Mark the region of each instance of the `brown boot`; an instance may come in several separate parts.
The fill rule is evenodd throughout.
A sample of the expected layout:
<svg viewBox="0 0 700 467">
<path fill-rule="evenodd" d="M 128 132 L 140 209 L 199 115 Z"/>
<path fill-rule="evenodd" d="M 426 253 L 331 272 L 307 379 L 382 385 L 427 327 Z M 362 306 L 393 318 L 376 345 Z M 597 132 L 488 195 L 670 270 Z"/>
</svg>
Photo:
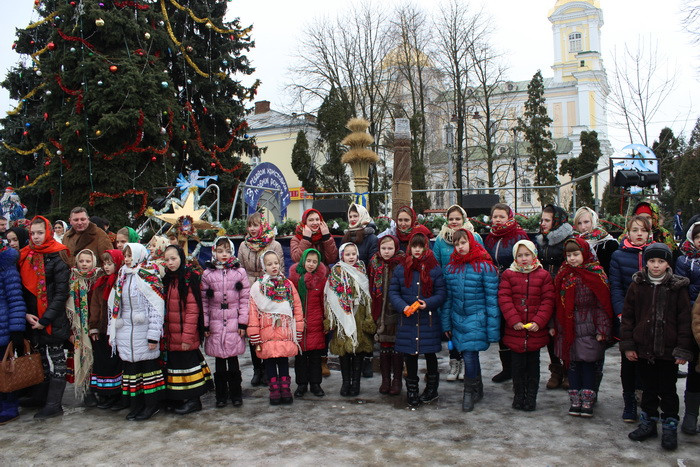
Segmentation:
<svg viewBox="0 0 700 467">
<path fill-rule="evenodd" d="M 382 349 L 380 352 L 380 368 L 382 379 L 382 381 L 378 391 L 382 394 L 387 394 L 390 392 L 391 380 L 391 360 L 392 354 L 391 350 L 387 349 Z"/>
<path fill-rule="evenodd" d="M 322 375 L 323 377 L 327 377 L 331 375 L 330 368 L 329 370 L 328 363 L 328 357 L 321 357 L 321 367 Z"/>
<path fill-rule="evenodd" d="M 562 385 L 563 377 L 563 366 L 560 364 L 550 364 L 549 369 L 551 373 L 550 377 L 546 385 L 546 389 L 554 389 L 558 388 Z"/>
<path fill-rule="evenodd" d="M 567 373 L 566 375 L 565 373 L 562 379 L 562 383 L 561 387 L 566 390 L 568 390 L 570 387 L 568 377 Z"/>
<path fill-rule="evenodd" d="M 404 360 L 402 354 L 394 351 L 391 355 L 391 366 L 393 377 L 389 393 L 391 395 L 400 395 L 402 388 L 402 380 L 404 365 Z"/>
</svg>

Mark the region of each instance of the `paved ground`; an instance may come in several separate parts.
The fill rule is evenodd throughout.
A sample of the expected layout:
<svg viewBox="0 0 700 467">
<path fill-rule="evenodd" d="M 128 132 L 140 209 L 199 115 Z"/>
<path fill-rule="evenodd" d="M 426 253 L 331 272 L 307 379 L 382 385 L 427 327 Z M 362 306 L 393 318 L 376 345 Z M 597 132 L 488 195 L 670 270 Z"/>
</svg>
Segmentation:
<svg viewBox="0 0 700 467">
<path fill-rule="evenodd" d="M 422 464 L 433 465 L 467 464 L 490 465 L 671 465 L 700 466 L 700 436 L 691 437 L 679 433 L 679 449 L 672 453 L 661 451 L 659 439 L 638 443 L 630 441 L 626 436 L 635 426 L 621 422 L 621 398 L 619 378 L 619 355 L 616 348 L 608 351 L 605 376 L 594 418 L 586 420 L 567 416 L 568 400 L 564 390 L 545 390 L 546 354 L 543 350 L 541 388 L 537 412 L 525 413 L 511 410 L 512 388 L 510 382 L 498 385 L 490 382 L 490 376 L 498 371 L 497 348 L 482 353 L 482 368 L 486 379 L 484 400 L 469 415 L 461 412 L 461 384 L 441 381 L 439 401 L 415 410 L 406 408 L 404 397 L 383 396 L 378 393 L 380 378 L 363 379 L 361 397 L 351 399 L 339 397 L 340 374 L 336 371 L 322 383 L 328 396 L 320 399 L 309 395 L 290 406 L 269 407 L 266 389 L 248 387 L 252 369 L 247 358 L 242 359 L 244 374 L 244 404 L 242 408 L 215 409 L 213 393 L 203 397 L 204 411 L 183 417 L 162 413 L 146 423 L 124 421 L 125 412 L 115 413 L 77 406 L 69 389 L 64 400 L 66 413 L 62 418 L 39 422 L 32 420 L 33 410 L 24 410 L 19 421 L 0 427 L 0 464 L 111 464 L 202 465 L 206 464 L 301 465 L 317 464 L 336 465 Z M 442 373 L 447 369 L 447 358 L 440 360 Z M 681 399 L 685 380 L 678 380 Z"/>
</svg>

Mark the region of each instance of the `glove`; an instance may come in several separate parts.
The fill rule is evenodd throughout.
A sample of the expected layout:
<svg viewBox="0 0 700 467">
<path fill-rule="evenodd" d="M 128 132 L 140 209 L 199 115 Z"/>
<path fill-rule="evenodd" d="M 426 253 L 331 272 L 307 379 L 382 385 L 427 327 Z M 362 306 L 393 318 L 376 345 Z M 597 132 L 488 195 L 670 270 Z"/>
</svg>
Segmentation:
<svg viewBox="0 0 700 467">
<path fill-rule="evenodd" d="M 19 331 L 15 331 L 10 334 L 10 338 L 14 348 L 18 355 L 23 355 L 24 351 L 24 338 L 23 333 Z"/>
</svg>

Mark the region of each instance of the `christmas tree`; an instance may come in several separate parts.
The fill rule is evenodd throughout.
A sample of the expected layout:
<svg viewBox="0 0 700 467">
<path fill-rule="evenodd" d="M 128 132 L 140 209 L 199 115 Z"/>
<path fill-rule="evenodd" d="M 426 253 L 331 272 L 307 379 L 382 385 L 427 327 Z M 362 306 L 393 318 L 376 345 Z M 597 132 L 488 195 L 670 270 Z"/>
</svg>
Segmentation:
<svg viewBox="0 0 700 467">
<path fill-rule="evenodd" d="M 256 152 L 255 140 L 246 136 L 245 104 L 253 99 L 258 83 L 245 87 L 240 82 L 241 76 L 254 73 L 244 53 L 253 46 L 249 28 L 241 28 L 238 20 L 224 22 L 227 3 L 213 0 L 191 0 L 185 5 L 173 0 L 142 1 L 94 0 L 66 1 L 47 0 L 34 2 L 40 19 L 17 32 L 16 51 L 21 54 L 21 63 L 9 72 L 3 85 L 19 103 L 1 122 L 4 144 L 0 151 L 3 170 L 32 213 L 64 216 L 75 205 L 89 205 L 116 225 L 130 223 L 143 214 L 148 198 L 160 194 L 154 189 L 172 185 L 178 173 L 196 169 L 208 174 L 220 176 L 222 190 L 229 191 L 247 171 L 237 155 Z"/>
</svg>

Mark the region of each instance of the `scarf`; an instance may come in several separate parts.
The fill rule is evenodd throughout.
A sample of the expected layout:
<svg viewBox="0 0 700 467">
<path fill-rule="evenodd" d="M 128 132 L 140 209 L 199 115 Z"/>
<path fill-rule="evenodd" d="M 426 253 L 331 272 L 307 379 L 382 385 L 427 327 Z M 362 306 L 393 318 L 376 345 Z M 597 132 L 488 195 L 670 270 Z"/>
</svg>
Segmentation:
<svg viewBox="0 0 700 467">
<path fill-rule="evenodd" d="M 168 238 L 163 236 L 155 236 L 149 241 L 150 250 L 149 261 L 151 262 L 162 261 L 164 256 L 165 250 L 169 245 L 170 247 L 170 242 Z"/>
<path fill-rule="evenodd" d="M 20 250 L 19 267 L 23 286 L 37 298 L 37 315 L 41 320 L 48 306 L 48 301 L 44 259 L 44 255 L 59 252 L 64 250 L 68 253 L 68 248 L 54 239 L 51 223 L 45 218 L 41 216 L 35 216 L 32 221 L 39 219 L 44 222 L 46 231 L 44 243 L 40 245 L 34 245 L 30 238 L 29 245 Z M 47 334 L 51 335 L 52 331 L 50 324 L 45 327 Z"/>
<path fill-rule="evenodd" d="M 71 268 L 69 299 L 66 305 L 68 318 L 71 324 L 71 328 L 74 339 L 73 347 L 74 359 L 74 389 L 77 398 L 82 399 L 88 388 L 93 360 L 92 346 L 89 334 L 89 306 L 88 295 L 98 277 L 102 274 L 102 270 L 96 267 L 97 261 L 96 255 L 90 249 L 85 249 L 76 254 L 76 262 L 80 255 L 88 253 L 92 256 L 93 266 L 89 272 L 81 272 L 77 267 Z"/>
<path fill-rule="evenodd" d="M 347 231 L 356 231 L 363 230 L 372 220 L 366 208 L 358 204 L 352 203 L 348 210 L 348 220 L 351 210 L 356 210 L 359 216 L 358 221 L 354 224 L 349 224 Z"/>
<path fill-rule="evenodd" d="M 157 269 L 150 267 L 145 264 L 148 254 L 147 248 L 139 243 L 127 243 L 124 247 L 128 246 L 132 254 L 132 265 L 128 266 L 124 265 L 120 268 L 116 284 L 109 296 L 108 301 L 108 310 L 110 310 L 110 320 L 108 329 L 108 333 L 112 347 L 112 354 L 116 352 L 115 338 L 116 332 L 116 321 L 120 316 L 123 288 L 127 277 L 131 277 L 132 283 L 154 309 L 163 311 L 165 306 L 163 287 L 160 275 Z"/>
<path fill-rule="evenodd" d="M 282 274 L 273 277 L 267 274 L 265 274 L 260 281 L 260 289 L 263 295 L 273 302 L 280 303 L 286 301 L 293 307 L 293 298 L 292 287 L 289 281 L 288 282 Z"/>
<path fill-rule="evenodd" d="M 70 227 L 66 222 L 61 220 L 57 220 L 54 224 L 59 223 L 63 226 L 64 232 L 62 235 L 58 235 L 54 233 L 54 238 L 58 241 L 62 243 L 62 240 L 65 235 L 68 231 Z M 28 231 L 29 227 L 27 227 Z"/>
<path fill-rule="evenodd" d="M 649 211 L 651 216 L 652 232 L 653 241 L 655 242 L 664 243 L 670 247 L 672 251 L 677 250 L 678 246 L 675 241 L 673 235 L 668 230 L 661 226 L 661 216 L 659 206 L 646 200 L 643 200 L 636 205 L 634 211 L 633 211 L 635 215 L 641 212 L 645 212 Z"/>
<path fill-rule="evenodd" d="M 404 253 L 399 248 L 399 238 L 392 235 L 387 235 L 380 239 L 378 251 L 372 257 L 369 263 L 370 285 L 370 293 L 373 298 L 378 298 L 382 295 L 384 286 L 384 271 L 392 272 L 396 265 L 400 264 L 404 259 Z M 389 239 L 394 243 L 395 249 L 395 253 L 389 260 L 385 260 L 381 255 L 379 250 L 385 239 Z"/>
<path fill-rule="evenodd" d="M 511 237 L 519 235 L 527 237 L 527 234 L 515 220 L 513 211 L 509 207 L 508 220 L 502 225 L 492 225 L 491 228 L 490 233 L 484 240 L 485 245 L 490 251 L 494 247 L 498 240 L 507 237 Z"/>
<path fill-rule="evenodd" d="M 552 225 L 548 233 L 553 231 L 564 224 L 568 222 L 568 213 L 562 208 L 553 204 L 549 204 L 544 207 L 546 208 L 550 208 L 555 211 L 553 215 Z M 541 227 L 540 228 L 540 233 L 544 234 Z"/>
<path fill-rule="evenodd" d="M 245 238 L 245 242 L 249 249 L 254 252 L 259 252 L 264 250 L 275 238 L 275 232 L 268 222 L 263 221 L 260 226 L 258 233 L 252 238 L 248 233 Z"/>
<path fill-rule="evenodd" d="M 133 228 L 127 226 L 126 228 L 128 232 L 128 242 L 131 243 L 139 243 L 140 241 L 140 237 L 137 233 Z"/>
<path fill-rule="evenodd" d="M 556 300 L 556 318 L 563 330 L 562 359 L 568 363 L 570 359 L 570 348 L 575 338 L 575 322 L 574 318 L 576 290 L 576 279 L 580 279 L 584 284 L 592 290 L 606 314 L 612 319 L 613 314 L 608 279 L 604 269 L 596 259 L 588 243 L 580 238 L 572 238 L 564 243 L 575 242 L 579 247 L 583 255 L 583 262 L 580 266 L 574 267 L 564 262 L 555 278 L 555 289 L 560 291 L 559 300 Z"/>
<path fill-rule="evenodd" d="M 468 253 L 463 255 L 457 252 L 456 247 L 451 254 L 447 269 L 451 273 L 460 273 L 465 269 L 466 265 L 470 264 L 476 272 L 480 272 L 483 265 L 488 270 L 495 270 L 492 259 L 488 252 L 484 248 L 484 247 L 475 240 L 473 233 L 465 229 L 457 229 L 462 230 L 466 233 L 469 243 L 469 249 Z"/>
<path fill-rule="evenodd" d="M 447 212 L 453 210 L 453 208 L 457 208 L 461 212 L 464 222 L 460 228 L 474 233 L 475 231 L 473 224 L 468 220 L 466 211 L 462 207 L 458 205 L 453 205 L 448 208 Z M 453 244 L 452 240 L 452 236 L 457 229 L 451 229 L 446 222 L 442 227 L 440 232 L 438 234 L 438 238 L 442 238 L 445 242 L 451 245 Z"/>
<path fill-rule="evenodd" d="M 115 266 L 115 273 L 108 275 L 103 275 L 98 278 L 93 286 L 92 291 L 103 286 L 103 299 L 107 301 L 110 293 L 117 279 L 119 271 L 124 261 L 123 251 L 117 249 L 105 250 L 110 255 Z"/>
<path fill-rule="evenodd" d="M 700 258 L 700 251 L 695 246 L 693 240 L 693 231 L 696 227 L 696 226 L 700 225 L 700 221 L 692 224 L 687 231 L 686 238 L 687 240 L 683 242 L 680 248 L 682 254 L 686 256 L 691 259 Z"/>
<path fill-rule="evenodd" d="M 592 230 L 587 232 L 581 233 L 577 231 L 574 232 L 574 236 L 578 236 L 587 241 L 592 248 L 596 247 L 598 244 L 603 243 L 609 240 L 613 240 L 613 237 L 600 225 L 598 214 L 590 208 L 584 206 L 577 210 L 574 217 L 574 224 L 577 224 L 579 218 L 582 214 L 587 213 L 591 219 Z"/>
<path fill-rule="evenodd" d="M 295 235 L 299 240 L 303 240 L 303 229 L 306 225 L 307 218 L 311 213 L 315 213 L 319 215 L 320 221 L 323 222 L 323 217 L 319 211 L 311 208 L 312 209 L 308 209 L 303 213 L 301 222 L 296 226 L 295 231 Z M 323 235 L 321 232 L 320 227 L 319 230 L 315 232 L 312 232 L 311 241 L 312 244 L 318 244 L 322 239 Z"/>
<path fill-rule="evenodd" d="M 297 290 L 301 300 L 302 305 L 306 302 L 307 292 L 307 288 L 305 280 L 305 276 L 307 272 L 305 268 L 305 262 L 309 253 L 316 253 L 319 261 L 319 267 L 322 262 L 322 256 L 321 252 L 313 248 L 309 248 L 304 251 L 296 267 L 296 271 L 299 275 Z"/>
<path fill-rule="evenodd" d="M 426 298 L 432 296 L 433 288 L 433 282 L 429 271 L 439 266 L 438 262 L 428 244 L 424 244 L 424 251 L 419 258 L 414 258 L 410 252 L 409 246 L 404 263 L 404 279 L 406 287 L 411 287 L 412 276 L 413 271 L 419 272 L 421 295 Z"/>
<path fill-rule="evenodd" d="M 218 236 L 214 241 L 212 248 L 212 258 L 209 265 L 215 269 L 231 269 L 240 267 L 240 263 L 238 259 L 235 255 L 235 247 L 232 241 L 228 237 L 224 236 Z M 216 260 L 216 247 L 222 240 L 227 241 L 230 248 L 231 253 L 231 257 L 227 261 L 223 262 Z"/>
<path fill-rule="evenodd" d="M 509 269 L 516 272 L 524 273 L 528 274 L 542 266 L 538 258 L 538 251 L 535 245 L 531 241 L 527 240 L 519 240 L 514 246 L 512 252 L 514 260 L 510 265 Z M 533 263 L 525 267 L 518 265 L 515 259 L 517 258 L 517 251 L 521 245 L 527 248 L 533 254 L 534 258 Z"/>
<path fill-rule="evenodd" d="M 338 335 L 343 335 L 351 339 L 353 349 L 357 347 L 358 339 L 357 328 L 355 320 L 355 314 L 360 305 L 368 306 L 372 302 L 369 293 L 369 283 L 364 265 L 361 260 L 352 266 L 341 260 L 332 268 L 324 289 L 324 294 L 326 306 L 326 312 L 332 328 L 337 330 Z M 342 250 L 348 244 L 341 246 Z"/>
<path fill-rule="evenodd" d="M 288 339 L 296 344 L 298 349 L 300 349 L 297 339 L 296 321 L 293 314 L 294 308 L 293 291 L 293 287 L 290 281 L 280 274 L 275 277 L 265 274 L 251 289 L 250 298 L 255 302 L 259 313 L 270 315 L 274 328 L 285 328 L 288 332 Z"/>
</svg>

